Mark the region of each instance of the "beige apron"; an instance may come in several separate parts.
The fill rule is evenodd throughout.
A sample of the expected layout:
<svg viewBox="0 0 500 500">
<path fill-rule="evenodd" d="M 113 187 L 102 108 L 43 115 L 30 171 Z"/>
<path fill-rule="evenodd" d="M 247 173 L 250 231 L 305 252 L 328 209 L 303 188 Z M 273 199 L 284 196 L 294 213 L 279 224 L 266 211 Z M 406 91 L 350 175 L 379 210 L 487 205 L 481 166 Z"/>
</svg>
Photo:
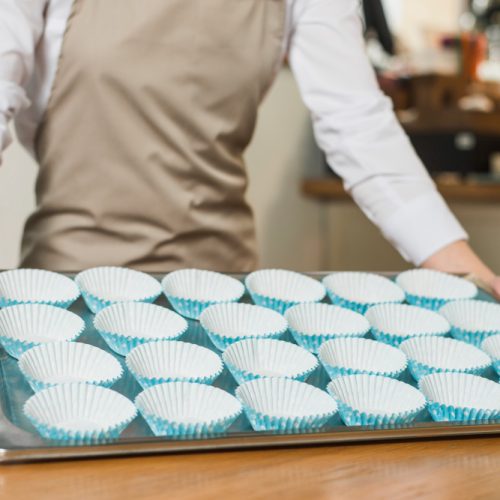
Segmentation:
<svg viewBox="0 0 500 500">
<path fill-rule="evenodd" d="M 191 266 L 224 271 L 247 271 L 256 267 L 256 248 L 252 212 L 245 200 L 247 181 L 242 155 L 253 134 L 258 106 L 279 68 L 284 30 L 286 0 L 76 0 L 66 33 L 59 65 L 46 116 L 38 132 L 36 149 L 40 167 L 36 189 L 38 210 L 27 221 L 23 243 L 23 266 L 75 271 L 97 265 L 122 265 L 150 271 L 164 271 Z"/>
</svg>

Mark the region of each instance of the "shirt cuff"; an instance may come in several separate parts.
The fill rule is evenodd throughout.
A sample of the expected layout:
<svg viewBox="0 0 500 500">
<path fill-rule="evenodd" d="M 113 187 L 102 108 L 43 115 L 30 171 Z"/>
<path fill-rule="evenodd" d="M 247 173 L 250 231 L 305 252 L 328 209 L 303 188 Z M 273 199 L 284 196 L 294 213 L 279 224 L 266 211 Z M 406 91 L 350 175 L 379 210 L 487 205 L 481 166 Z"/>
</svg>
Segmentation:
<svg viewBox="0 0 500 500">
<path fill-rule="evenodd" d="M 434 189 L 433 191 L 419 197 L 398 209 L 395 215 L 384 221 L 379 226 L 383 234 L 395 247 L 404 258 L 418 267 L 432 255 L 446 246 L 456 241 L 469 239 L 467 234 L 439 193 Z"/>
</svg>

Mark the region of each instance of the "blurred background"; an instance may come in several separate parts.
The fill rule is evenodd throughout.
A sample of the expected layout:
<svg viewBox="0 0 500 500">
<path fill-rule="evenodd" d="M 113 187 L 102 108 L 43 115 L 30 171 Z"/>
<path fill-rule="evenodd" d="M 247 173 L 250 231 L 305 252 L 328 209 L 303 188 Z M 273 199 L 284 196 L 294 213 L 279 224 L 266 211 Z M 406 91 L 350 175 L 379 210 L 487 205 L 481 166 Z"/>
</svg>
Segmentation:
<svg viewBox="0 0 500 500">
<path fill-rule="evenodd" d="M 392 99 L 399 118 L 427 167 L 435 178 L 439 188 L 471 236 L 472 243 L 479 253 L 496 271 L 500 273 L 500 0 L 367 0 L 363 3 L 366 25 L 367 52 L 379 76 L 381 87 Z M 344 192 L 340 181 L 332 173 L 314 142 L 308 114 L 301 101 L 291 73 L 285 66 L 261 109 L 258 127 L 247 157 L 250 180 L 249 199 L 255 209 L 262 267 L 274 266 L 300 270 L 398 270 L 408 266 L 385 241 Z M 14 267 L 18 264 L 20 240 L 24 221 L 34 206 L 34 185 L 37 166 L 16 142 L 5 152 L 0 170 L 0 269 Z"/>
</svg>

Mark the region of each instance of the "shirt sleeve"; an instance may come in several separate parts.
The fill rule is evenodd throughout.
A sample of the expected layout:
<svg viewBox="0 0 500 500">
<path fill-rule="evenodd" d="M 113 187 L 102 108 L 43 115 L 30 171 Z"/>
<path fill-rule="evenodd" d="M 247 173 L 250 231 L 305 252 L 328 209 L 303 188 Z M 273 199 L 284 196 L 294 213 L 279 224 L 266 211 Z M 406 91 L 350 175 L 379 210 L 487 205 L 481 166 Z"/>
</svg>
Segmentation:
<svg viewBox="0 0 500 500">
<path fill-rule="evenodd" d="M 355 0 L 294 0 L 290 20 L 289 61 L 303 98 L 311 113 L 317 142 L 326 155 L 328 163 L 343 180 L 345 187 L 369 219 L 377 225 L 383 234 L 405 258 L 418 266 L 434 253 L 452 242 L 467 238 L 467 234 L 445 203 L 401 127 L 393 111 L 391 102 L 381 91 L 365 51 L 359 2 Z"/>
<path fill-rule="evenodd" d="M 0 0 L 0 161 L 2 152 L 10 142 L 8 127 L 9 120 L 21 109 L 30 104 L 24 89 L 33 72 L 36 45 L 43 31 L 44 21 L 44 11 L 48 0 Z"/>
</svg>

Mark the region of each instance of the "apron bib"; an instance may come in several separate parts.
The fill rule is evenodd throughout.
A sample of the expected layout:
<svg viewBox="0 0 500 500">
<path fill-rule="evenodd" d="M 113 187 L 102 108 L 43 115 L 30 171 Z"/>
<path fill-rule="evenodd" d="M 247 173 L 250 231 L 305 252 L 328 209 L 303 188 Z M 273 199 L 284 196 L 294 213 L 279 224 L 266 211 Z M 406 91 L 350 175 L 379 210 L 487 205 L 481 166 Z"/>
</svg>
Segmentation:
<svg viewBox="0 0 500 500">
<path fill-rule="evenodd" d="M 37 135 L 36 152 L 40 168 L 36 186 L 37 210 L 27 221 L 23 241 L 23 266 L 75 271 L 98 265 L 127 266 L 148 271 L 168 271 L 184 267 L 198 267 L 228 272 L 249 271 L 257 266 L 253 214 L 245 199 L 247 183 L 243 154 L 254 132 L 258 106 L 280 67 L 285 19 L 285 0 L 76 0 L 70 17 L 48 109 Z"/>
</svg>

